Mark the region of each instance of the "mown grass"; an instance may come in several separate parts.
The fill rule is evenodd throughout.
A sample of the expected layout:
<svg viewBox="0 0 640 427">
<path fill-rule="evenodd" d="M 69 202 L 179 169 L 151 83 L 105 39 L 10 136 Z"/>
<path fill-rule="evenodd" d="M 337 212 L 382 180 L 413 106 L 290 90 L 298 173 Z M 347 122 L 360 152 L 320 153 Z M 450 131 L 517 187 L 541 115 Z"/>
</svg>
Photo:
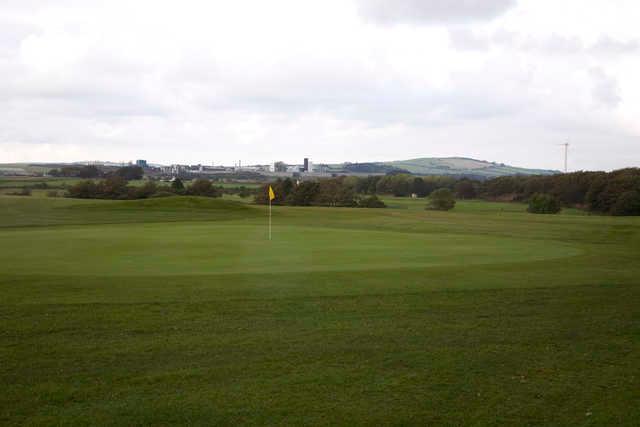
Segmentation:
<svg viewBox="0 0 640 427">
<path fill-rule="evenodd" d="M 0 275 L 0 424 L 163 424 L 204 424 L 495 425 L 637 425 L 640 421 L 640 287 L 640 222 L 638 218 L 526 214 L 523 205 L 465 201 L 450 212 L 423 211 L 424 200 L 388 199 L 389 210 L 274 207 L 274 239 L 266 240 L 266 208 L 227 200 L 183 197 L 130 201 L 104 201 L 0 197 L 0 258 L 4 263 Z"/>
</svg>

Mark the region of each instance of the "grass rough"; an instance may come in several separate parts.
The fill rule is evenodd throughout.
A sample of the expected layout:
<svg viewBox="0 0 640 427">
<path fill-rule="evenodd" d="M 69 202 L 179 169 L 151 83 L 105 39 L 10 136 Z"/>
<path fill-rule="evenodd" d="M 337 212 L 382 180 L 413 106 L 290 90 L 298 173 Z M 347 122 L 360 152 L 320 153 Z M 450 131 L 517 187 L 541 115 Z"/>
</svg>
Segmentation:
<svg viewBox="0 0 640 427">
<path fill-rule="evenodd" d="M 0 387 L 0 425 L 172 424 L 323 425 L 640 425 L 640 286 L 640 218 L 584 215 L 571 209 L 554 216 L 527 215 L 525 205 L 460 200 L 451 212 L 424 211 L 424 200 L 384 198 L 390 209 L 360 209 L 273 207 L 274 239 L 268 242 L 266 208 L 224 199 L 182 197 L 125 201 L 0 196 Z"/>
</svg>

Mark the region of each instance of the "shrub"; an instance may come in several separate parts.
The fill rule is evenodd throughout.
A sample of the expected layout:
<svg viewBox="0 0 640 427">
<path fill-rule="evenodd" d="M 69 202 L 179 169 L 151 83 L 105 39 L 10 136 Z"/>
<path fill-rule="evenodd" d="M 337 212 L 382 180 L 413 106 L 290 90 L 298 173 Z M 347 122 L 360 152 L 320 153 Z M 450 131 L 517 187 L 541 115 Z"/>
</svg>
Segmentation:
<svg viewBox="0 0 640 427">
<path fill-rule="evenodd" d="M 239 197 L 244 198 L 250 197 L 252 194 L 251 190 L 243 186 L 241 186 L 238 193 Z"/>
<path fill-rule="evenodd" d="M 150 196 L 151 198 L 155 198 L 168 197 L 175 196 L 175 193 L 173 193 L 169 191 L 163 190 L 161 190 L 155 193 Z"/>
<path fill-rule="evenodd" d="M 23 187 L 18 191 L 17 191 L 9 193 L 10 195 L 23 196 L 31 196 L 32 192 L 33 191 L 29 188 L 27 187 Z"/>
<path fill-rule="evenodd" d="M 133 198 L 138 199 L 151 197 L 153 195 L 159 190 L 156 183 L 152 181 L 148 181 L 141 186 L 133 189 Z"/>
<path fill-rule="evenodd" d="M 97 184 L 96 191 L 97 198 L 112 199 L 127 199 L 131 197 L 130 194 L 131 189 L 127 185 L 126 179 L 117 175 L 112 175 Z"/>
<path fill-rule="evenodd" d="M 358 200 L 358 204 L 357 205 L 358 207 L 367 208 L 386 208 L 386 204 L 376 196 L 374 194 L 373 196 L 365 197 Z"/>
<path fill-rule="evenodd" d="M 90 180 L 86 180 L 77 183 L 69 187 L 67 191 L 67 197 L 76 198 L 86 198 L 88 199 L 93 198 L 97 198 L 97 187 L 96 183 Z"/>
<path fill-rule="evenodd" d="M 191 185 L 187 188 L 186 193 L 188 195 L 200 196 L 209 197 L 218 197 L 221 195 L 217 189 L 213 186 L 210 180 L 198 178 L 199 179 L 194 180 Z"/>
<path fill-rule="evenodd" d="M 620 195 L 611 209 L 611 214 L 619 216 L 640 215 L 640 191 L 627 191 Z"/>
<path fill-rule="evenodd" d="M 560 212 L 561 208 L 559 200 L 554 196 L 549 194 L 543 193 L 537 193 L 532 196 L 529 200 L 529 205 L 527 211 L 531 213 L 542 214 L 554 214 Z"/>
<path fill-rule="evenodd" d="M 447 211 L 451 209 L 455 206 L 455 201 L 453 193 L 450 189 L 446 188 L 439 188 L 431 193 L 426 209 L 431 210 L 438 210 Z"/>
<path fill-rule="evenodd" d="M 58 197 L 58 191 L 56 190 L 48 190 L 46 194 L 47 197 Z"/>
</svg>

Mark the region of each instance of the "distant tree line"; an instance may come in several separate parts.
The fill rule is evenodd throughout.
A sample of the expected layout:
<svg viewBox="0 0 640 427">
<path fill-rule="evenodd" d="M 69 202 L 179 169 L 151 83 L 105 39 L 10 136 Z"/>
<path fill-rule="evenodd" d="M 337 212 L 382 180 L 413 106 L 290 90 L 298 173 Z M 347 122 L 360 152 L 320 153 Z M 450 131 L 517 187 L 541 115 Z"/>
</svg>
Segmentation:
<svg viewBox="0 0 640 427">
<path fill-rule="evenodd" d="M 275 205 L 308 206 L 351 207 L 376 208 L 385 208 L 385 204 L 375 195 L 359 195 L 356 190 L 354 177 L 338 177 L 298 182 L 289 178 L 279 179 L 271 184 L 275 194 L 275 199 L 271 202 Z M 255 204 L 269 204 L 268 189 L 269 184 L 265 184 L 255 195 Z"/>
<path fill-rule="evenodd" d="M 398 197 L 406 197 L 414 195 L 417 197 L 427 197 L 434 191 L 441 188 L 446 188 L 454 192 L 457 198 L 462 199 L 469 199 L 477 197 L 480 181 L 474 181 L 467 178 L 458 178 L 451 176 L 431 176 L 419 177 L 407 174 L 390 174 L 382 176 L 371 176 L 360 178 L 349 177 L 354 180 L 355 191 L 360 194 L 377 195 L 392 195 Z"/>
<path fill-rule="evenodd" d="M 407 174 L 392 174 L 363 177 L 355 177 L 351 176 L 296 183 L 290 179 L 281 179 L 272 184 L 276 193 L 275 204 L 292 205 L 357 206 L 363 203 L 363 196 L 392 195 L 398 197 L 429 197 L 434 191 L 447 188 L 456 199 L 482 198 L 489 200 L 530 202 L 529 211 L 537 213 L 557 213 L 561 207 L 577 207 L 597 213 L 616 215 L 640 215 L 640 168 L 629 168 L 609 172 L 588 172 L 582 171 L 564 174 L 524 176 L 507 176 L 484 180 L 477 180 L 447 176 L 431 176 L 419 177 Z M 265 186 L 256 195 L 256 203 L 267 203 Z M 439 193 L 438 199 L 445 195 L 448 200 L 448 193 Z M 447 201 L 439 206 L 445 206 L 451 202 Z"/>
<path fill-rule="evenodd" d="M 510 176 L 495 178 L 484 182 L 479 185 L 480 193 L 484 198 L 498 200 L 529 201 L 535 194 L 547 194 L 557 199 L 561 205 L 583 208 L 593 212 L 617 215 L 640 215 L 640 168 L 627 168 L 610 172 L 587 172 L 583 171 L 571 173 L 546 176 Z"/>
<path fill-rule="evenodd" d="M 143 199 L 153 197 L 164 197 L 178 195 L 186 195 L 210 197 L 220 197 L 222 194 L 221 188 L 215 187 L 211 181 L 206 179 L 197 179 L 192 181 L 190 185 L 185 186 L 180 179 L 176 179 L 169 185 L 158 184 L 154 181 L 148 181 L 141 185 L 129 185 L 127 180 L 118 174 L 113 174 L 102 180 L 97 181 L 93 180 L 89 180 L 81 181 L 69 187 L 66 196 L 72 198 L 97 199 L 114 199 L 118 200 L 137 199 Z"/>
<path fill-rule="evenodd" d="M 401 197 L 414 194 L 418 197 L 426 197 L 439 188 L 448 188 L 460 199 L 480 198 L 493 200 L 529 202 L 535 195 L 547 195 L 556 200 L 558 206 L 568 206 L 582 208 L 595 212 L 616 215 L 640 215 L 640 168 L 628 168 L 609 172 L 588 172 L 582 171 L 564 174 L 524 176 L 505 176 L 482 181 L 444 176 L 417 177 L 405 174 L 356 178 L 355 192 L 366 194 L 387 194 Z M 545 197 L 539 197 L 535 204 L 554 203 Z M 544 210 L 555 211 L 560 210 L 549 205 Z"/>
<path fill-rule="evenodd" d="M 481 181 L 450 176 L 429 176 L 421 177 L 400 173 L 363 177 L 344 176 L 313 180 L 295 181 L 290 178 L 279 179 L 272 184 L 277 198 L 272 202 L 277 205 L 310 206 L 385 207 L 378 195 L 391 195 L 399 197 L 429 197 L 435 190 L 446 189 L 457 199 L 481 198 L 491 200 L 529 202 L 529 211 L 539 213 L 551 213 L 568 206 L 582 208 L 592 212 L 616 215 L 640 215 L 640 168 L 629 168 L 610 172 L 593 172 L 583 171 L 564 174 L 525 176 L 506 176 Z M 216 197 L 224 193 L 236 194 L 242 197 L 255 196 L 255 203 L 268 204 L 266 185 L 258 189 L 252 189 L 241 186 L 233 188 L 217 187 L 208 179 L 196 179 L 187 187 L 178 179 L 170 186 L 157 184 L 151 181 L 141 186 L 128 185 L 127 181 L 141 179 L 143 171 L 137 166 L 129 166 L 107 173 L 102 172 L 94 166 L 60 168 L 58 177 L 71 173 L 92 178 L 97 174 L 104 179 L 97 181 L 89 179 L 68 188 L 68 197 L 93 198 L 131 199 L 181 194 Z M 447 206 L 447 202 L 439 206 Z"/>
<path fill-rule="evenodd" d="M 87 179 L 92 179 L 113 176 L 118 176 L 128 180 L 135 180 L 142 179 L 144 172 L 142 167 L 133 165 L 123 167 L 110 171 L 106 172 L 94 165 L 88 165 L 84 166 L 67 166 L 57 169 L 53 169 L 49 171 L 49 175 L 56 177 L 75 177 Z"/>
</svg>

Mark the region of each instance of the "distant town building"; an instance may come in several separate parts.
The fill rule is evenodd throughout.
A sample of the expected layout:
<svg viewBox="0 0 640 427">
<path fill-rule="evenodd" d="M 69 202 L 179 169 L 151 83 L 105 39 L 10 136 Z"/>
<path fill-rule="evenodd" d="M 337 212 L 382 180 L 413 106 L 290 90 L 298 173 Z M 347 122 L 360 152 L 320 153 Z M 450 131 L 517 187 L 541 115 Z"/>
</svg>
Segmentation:
<svg viewBox="0 0 640 427">
<path fill-rule="evenodd" d="M 138 159 L 140 160 L 136 160 L 136 166 L 142 167 L 144 168 L 148 167 L 147 161 L 142 159 Z"/>
</svg>

